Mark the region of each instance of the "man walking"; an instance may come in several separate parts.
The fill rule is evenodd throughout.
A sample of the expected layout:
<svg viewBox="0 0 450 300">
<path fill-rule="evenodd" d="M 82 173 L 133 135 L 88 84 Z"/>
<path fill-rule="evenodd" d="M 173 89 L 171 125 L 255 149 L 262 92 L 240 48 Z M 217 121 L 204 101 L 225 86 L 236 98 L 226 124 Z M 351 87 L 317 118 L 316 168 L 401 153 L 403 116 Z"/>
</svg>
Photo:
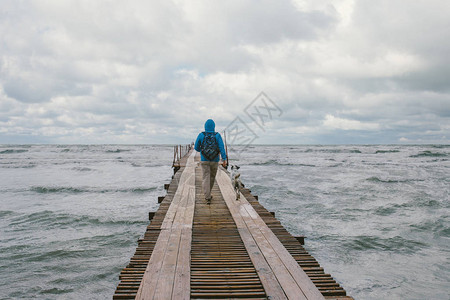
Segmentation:
<svg viewBox="0 0 450 300">
<path fill-rule="evenodd" d="M 223 167 L 226 167 L 226 154 L 222 138 L 220 133 L 215 132 L 215 124 L 212 119 L 208 119 L 205 124 L 205 131 L 200 133 L 197 138 L 195 144 L 194 149 L 201 153 L 201 166 L 203 173 L 202 183 L 203 189 L 207 203 L 209 204 L 212 198 L 211 193 L 218 167 L 219 157 L 220 152 L 223 161 L 222 163 Z"/>
</svg>

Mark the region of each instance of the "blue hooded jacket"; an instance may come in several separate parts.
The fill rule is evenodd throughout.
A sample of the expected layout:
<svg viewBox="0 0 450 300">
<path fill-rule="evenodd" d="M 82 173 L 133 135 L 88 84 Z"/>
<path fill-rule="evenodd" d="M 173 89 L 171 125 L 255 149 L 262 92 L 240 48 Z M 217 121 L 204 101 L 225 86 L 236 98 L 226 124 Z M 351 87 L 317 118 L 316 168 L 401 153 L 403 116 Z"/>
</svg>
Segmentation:
<svg viewBox="0 0 450 300">
<path fill-rule="evenodd" d="M 218 143 L 220 152 L 222 159 L 222 160 L 226 160 L 226 154 L 223 141 L 221 136 L 220 133 L 216 133 L 216 139 Z M 201 132 L 198 136 L 195 143 L 194 149 L 199 152 L 201 152 L 201 147 L 203 140 L 205 136 L 203 132 Z M 208 119 L 205 123 L 205 132 L 215 132 L 215 124 L 213 120 L 212 119 Z M 210 160 L 206 159 L 201 153 L 201 161 L 208 161 Z M 217 157 L 213 160 L 212 161 L 218 162 L 219 160 L 219 155 L 217 155 Z"/>
</svg>

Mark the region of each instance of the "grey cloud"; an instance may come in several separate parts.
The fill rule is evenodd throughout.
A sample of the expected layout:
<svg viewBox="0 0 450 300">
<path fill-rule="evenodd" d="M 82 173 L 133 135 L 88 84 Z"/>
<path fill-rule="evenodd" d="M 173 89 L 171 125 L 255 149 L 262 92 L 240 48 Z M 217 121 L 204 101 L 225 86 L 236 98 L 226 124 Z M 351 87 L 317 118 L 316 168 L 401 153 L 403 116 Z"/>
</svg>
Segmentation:
<svg viewBox="0 0 450 300">
<path fill-rule="evenodd" d="M 356 1 L 354 13 L 354 26 L 366 34 L 364 38 L 368 44 L 373 46 L 372 49 L 381 53 L 387 49 L 391 49 L 415 55 L 426 64 L 418 70 L 390 78 L 385 78 L 387 84 L 397 84 L 402 88 L 417 90 L 442 91 L 448 91 L 450 87 L 448 79 L 450 72 L 450 57 L 447 53 L 450 53 L 450 18 L 448 18 L 450 7 L 446 1 L 405 1 L 399 0 L 389 1 L 384 0 L 380 1 Z"/>
<path fill-rule="evenodd" d="M 209 117 L 215 118 L 218 128 L 223 128 L 237 116 L 242 115 L 245 106 L 264 90 L 285 112 L 281 118 L 272 122 L 262 142 L 354 143 L 381 142 L 395 143 L 403 136 L 413 141 L 429 139 L 447 141 L 442 137 L 449 126 L 449 53 L 448 12 L 443 1 L 355 1 L 349 27 L 343 26 L 338 2 L 332 2 L 336 9 L 300 11 L 289 1 L 260 1 L 246 0 L 216 3 L 157 1 L 106 2 L 100 1 L 45 2 L 39 1 L 3 1 L 0 16 L 0 45 L 1 67 L 0 120 L 3 132 L 0 141 L 27 139 L 34 135 L 47 137 L 42 141 L 61 142 L 177 142 L 195 136 Z M 323 125 L 327 117 L 372 130 L 345 130 Z"/>
<path fill-rule="evenodd" d="M 450 92 L 450 86 L 449 82 L 450 74 L 450 60 L 448 63 L 446 62 L 429 67 L 424 70 L 417 72 L 411 73 L 401 77 L 391 79 L 400 87 L 409 90 L 421 91 Z"/>
<path fill-rule="evenodd" d="M 235 35 L 234 39 L 241 43 L 258 45 L 277 42 L 285 38 L 290 39 L 311 39 L 317 37 L 318 31 L 330 28 L 336 21 L 334 16 L 319 11 L 307 12 L 298 11 L 291 2 L 285 1 L 280 1 L 276 2 L 270 1 L 240 1 L 231 13 L 229 19 L 234 20 L 230 23 L 231 31 Z"/>
<path fill-rule="evenodd" d="M 366 32 L 374 43 L 391 45 L 408 51 L 413 50 L 417 53 L 438 55 L 440 58 L 450 47 L 450 33 L 448 29 L 450 22 L 448 15 L 450 9 L 448 2 L 436 0 L 426 1 L 381 0 L 376 2 L 368 0 L 364 0 L 355 2 L 353 17 L 356 26 Z"/>
<path fill-rule="evenodd" d="M 27 78 L 9 78 L 3 82 L 3 87 L 6 95 L 19 101 L 27 103 L 47 102 L 52 98 L 56 96 L 65 95 L 75 96 L 80 95 L 88 95 L 92 89 L 88 86 L 79 85 L 75 83 L 54 78 L 41 78 L 37 77 Z"/>
</svg>

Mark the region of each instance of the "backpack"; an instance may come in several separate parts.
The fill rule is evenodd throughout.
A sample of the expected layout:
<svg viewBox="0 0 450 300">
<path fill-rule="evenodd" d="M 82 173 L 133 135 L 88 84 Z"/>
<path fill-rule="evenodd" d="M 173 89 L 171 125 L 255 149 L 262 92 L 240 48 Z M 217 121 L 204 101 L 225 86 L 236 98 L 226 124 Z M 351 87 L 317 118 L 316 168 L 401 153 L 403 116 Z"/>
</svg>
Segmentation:
<svg viewBox="0 0 450 300">
<path fill-rule="evenodd" d="M 208 160 L 211 161 L 215 160 L 219 153 L 220 152 L 217 140 L 216 139 L 216 132 L 203 132 L 204 136 L 201 146 L 201 152 L 204 157 Z"/>
</svg>

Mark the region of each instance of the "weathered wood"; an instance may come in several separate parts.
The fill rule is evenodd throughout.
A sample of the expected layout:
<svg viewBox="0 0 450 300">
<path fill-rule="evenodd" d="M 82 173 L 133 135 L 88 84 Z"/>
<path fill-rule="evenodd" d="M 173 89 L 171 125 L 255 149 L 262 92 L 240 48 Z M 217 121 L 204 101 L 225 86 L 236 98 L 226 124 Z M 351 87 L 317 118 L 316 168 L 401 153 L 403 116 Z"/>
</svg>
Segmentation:
<svg viewBox="0 0 450 300">
<path fill-rule="evenodd" d="M 292 237 L 275 217 L 274 213 L 266 210 L 258 201 L 258 197 L 251 194 L 249 189 L 242 188 L 240 201 L 235 201 L 235 194 L 228 176 L 222 168 L 218 172 L 216 182 L 211 191 L 214 198 L 210 205 L 206 204 L 201 185 L 201 169 L 197 164 L 200 155 L 191 152 L 176 162 L 180 169 L 172 177 L 171 183 L 163 185 L 168 195 L 158 197 L 159 209 L 155 212 L 149 212 L 150 223 L 143 237 L 139 238 L 135 254 L 119 276 L 120 282 L 113 297 L 115 299 L 227 299 L 231 298 L 276 299 L 317 299 L 352 300 L 331 276 L 325 273 L 318 263 L 302 246 L 305 237 Z"/>
<path fill-rule="evenodd" d="M 305 236 L 295 236 L 295 237 L 300 244 L 303 245 L 304 245 L 305 241 L 304 243 Z"/>
<path fill-rule="evenodd" d="M 161 225 L 161 231 L 151 256 L 135 299 L 158 299 L 171 298 L 175 289 L 178 299 L 189 299 L 189 279 L 188 281 L 190 271 L 189 264 L 189 259 L 190 247 L 186 246 L 190 243 L 190 228 L 192 227 L 193 209 L 195 205 L 195 196 L 194 159 L 191 153 L 187 164 L 179 180 L 179 185 L 163 221 Z M 185 247 L 179 247 L 182 239 Z M 183 231 L 182 228 L 189 229 Z"/>
<path fill-rule="evenodd" d="M 241 239 L 235 223 L 224 201 L 217 184 L 213 186 L 212 191 L 213 199 L 210 205 L 206 204 L 201 186 L 201 168 L 197 167 L 196 172 L 196 205 L 193 228 L 191 267 L 191 298 L 208 299 L 218 298 L 225 299 L 242 297 L 247 298 L 262 298 L 267 299 L 259 277 Z"/>
<path fill-rule="evenodd" d="M 243 228 L 239 232 L 246 234 L 247 229 L 250 232 L 251 238 L 257 245 L 265 259 L 270 266 L 272 274 L 276 277 L 284 292 L 290 299 L 324 299 L 322 295 L 305 273 L 298 265 L 294 259 L 248 202 L 242 193 L 239 201 L 235 200 L 234 190 L 228 176 L 223 169 L 219 169 L 217 176 L 217 180 L 228 207 L 232 213 L 238 228 Z M 243 237 L 244 243 L 250 240 Z M 262 280 L 264 286 L 269 283 Z M 252 251 L 249 243 L 249 253 Z M 281 296 L 276 293 L 276 297 Z"/>
<path fill-rule="evenodd" d="M 247 250 L 264 287 L 268 297 L 272 299 L 286 299 L 286 294 L 269 265 L 266 259 L 261 252 L 257 243 L 252 236 L 248 227 L 247 226 L 243 217 L 240 213 L 240 208 L 237 203 L 235 193 L 229 178 L 223 171 L 219 170 L 216 178 L 222 194 L 235 222 L 245 246 Z"/>
<path fill-rule="evenodd" d="M 308 299 L 324 299 L 321 293 L 307 275 L 297 263 L 287 250 L 281 243 L 274 233 L 270 229 L 256 212 L 251 205 L 247 203 L 243 205 L 249 214 L 250 214 L 256 225 L 264 236 L 289 272 L 292 276 L 295 281 L 306 297 Z M 245 198 L 241 200 L 242 202 Z"/>
<path fill-rule="evenodd" d="M 195 204 L 195 171 L 191 170 L 192 174 L 187 184 L 188 188 L 187 192 L 185 205 L 183 206 L 184 210 L 184 217 L 180 222 L 178 230 L 181 230 L 181 236 L 179 244 L 179 250 L 177 260 L 177 264 L 175 272 L 173 292 L 172 293 L 174 299 L 190 299 L 190 259 L 192 236 L 192 227 Z"/>
</svg>

